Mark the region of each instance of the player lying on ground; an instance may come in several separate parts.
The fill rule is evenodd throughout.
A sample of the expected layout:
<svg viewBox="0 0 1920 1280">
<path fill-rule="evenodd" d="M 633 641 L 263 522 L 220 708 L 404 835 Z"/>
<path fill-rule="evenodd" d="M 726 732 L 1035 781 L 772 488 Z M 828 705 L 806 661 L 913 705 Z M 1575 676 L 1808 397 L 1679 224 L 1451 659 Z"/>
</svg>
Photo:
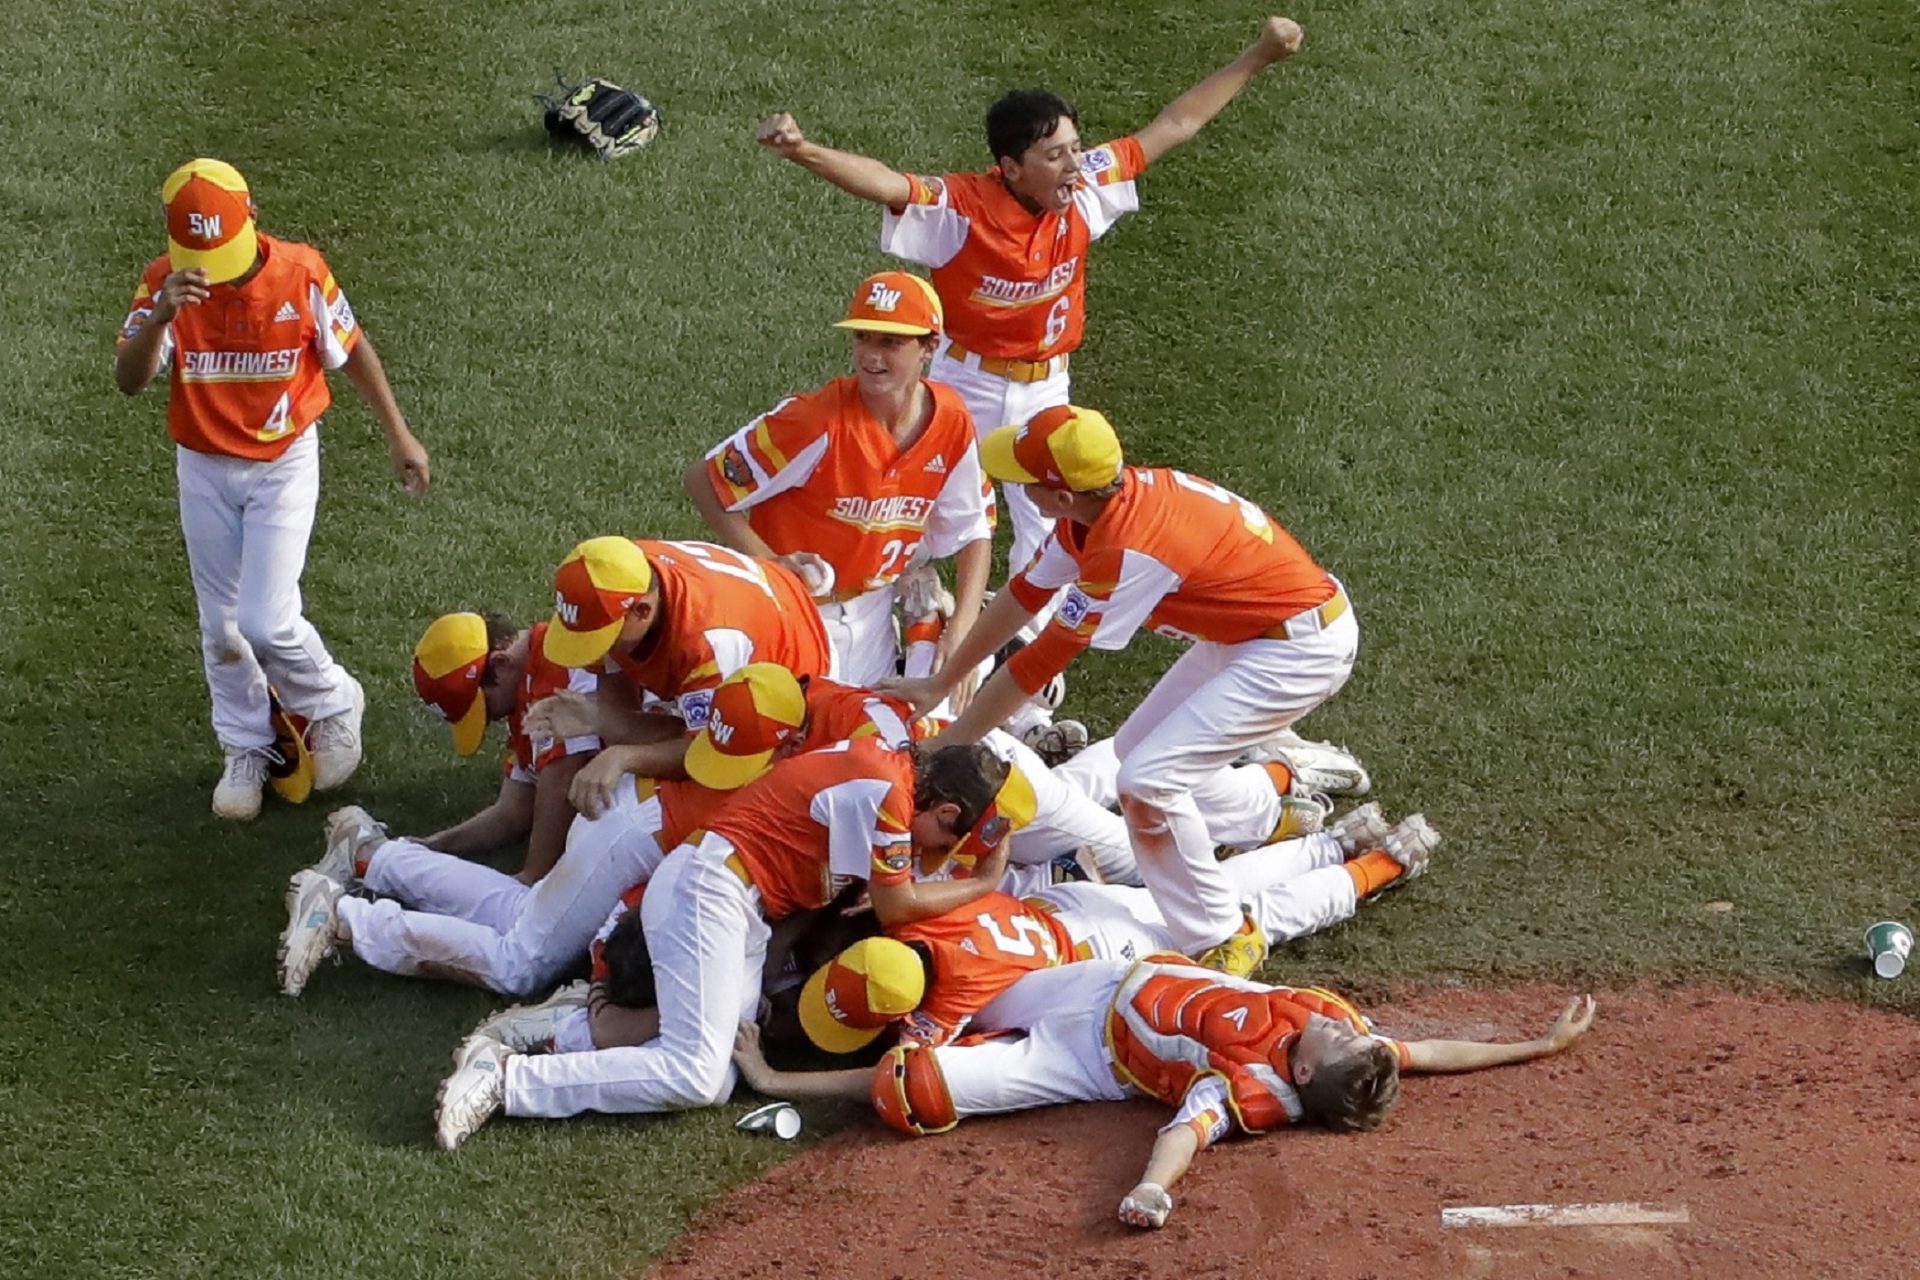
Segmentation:
<svg viewBox="0 0 1920 1280">
<path fill-rule="evenodd" d="M 1003 1030 L 1024 1027 L 1035 1011 L 1018 993 L 1000 1000 L 1026 973 L 1067 963 L 1137 959 L 1171 952 L 1170 934 L 1145 889 L 1071 881 L 1040 888 L 1020 898 L 1001 891 L 939 917 L 888 930 L 885 937 L 862 940 L 813 973 L 802 992 L 797 1015 L 809 1040 L 831 1053 L 853 1053 L 893 1026 L 902 1044 L 937 1046 L 956 1040 L 966 1029 Z M 1389 828 L 1376 805 L 1370 804 L 1343 817 L 1328 830 L 1244 853 L 1227 861 L 1226 870 L 1262 928 L 1277 941 L 1294 940 L 1352 916 L 1358 904 L 1424 872 L 1439 838 L 1417 813 Z"/>
<path fill-rule="evenodd" d="M 851 331 L 853 373 L 812 392 L 789 397 L 724 440 L 687 469 L 683 483 L 717 540 L 750 556 L 781 560 L 807 577 L 835 650 L 840 678 L 863 686 L 900 673 L 902 653 L 895 618 L 897 586 L 908 567 L 953 558 L 952 626 L 962 633 L 977 615 L 991 565 L 991 492 L 979 468 L 972 422 L 958 393 L 923 377 L 942 327 L 941 304 L 926 280 L 895 270 L 863 279 L 838 327 Z"/>
<path fill-rule="evenodd" d="M 897 257 L 928 266 L 946 309 L 946 340 L 931 366 L 930 378 L 958 389 L 982 435 L 1003 424 L 1024 422 L 1041 409 L 1069 402 L 1068 357 L 1082 342 L 1087 253 L 1092 243 L 1139 205 L 1136 179 L 1149 165 L 1196 135 L 1261 71 L 1299 50 L 1303 33 L 1291 19 L 1270 17 L 1252 45 L 1164 107 L 1138 134 L 1083 151 L 1074 109 L 1051 91 L 1028 89 L 1008 93 L 990 107 L 985 118 L 987 148 L 995 167 L 984 172 L 912 178 L 877 160 L 807 141 L 791 115 L 781 112 L 762 122 L 759 143 L 848 193 L 883 207 L 881 249 Z M 1047 532 L 1047 521 L 1018 492 L 1008 491 L 1014 533 L 1010 565 L 1025 565 Z"/>
<path fill-rule="evenodd" d="M 1140 1181 L 1119 1206 L 1121 1220 L 1140 1227 L 1161 1227 L 1174 1207 L 1170 1189 L 1198 1151 L 1236 1131 L 1254 1134 L 1307 1119 L 1345 1131 L 1377 1129 L 1397 1098 L 1401 1073 L 1460 1072 L 1520 1062 L 1561 1052 L 1589 1030 L 1596 1010 L 1591 996 L 1573 999 L 1541 1038 L 1511 1043 L 1444 1040 L 1399 1041 L 1377 1036 L 1355 1007 L 1329 991 L 1261 985 L 1179 960 L 1152 959 L 1135 963 L 1092 961 L 1029 973 L 1010 989 L 1038 1014 L 1023 1034 L 971 1037 L 949 1047 L 892 1049 L 875 1068 L 810 1073 L 773 1070 L 760 1050 L 758 1027 L 743 1022 L 736 1039 L 735 1062 L 748 1085 L 767 1096 L 792 1100 L 868 1098 L 888 1125 L 915 1135 L 942 1132 L 964 1118 L 1068 1102 L 1154 1097 L 1177 1111 L 1160 1132 Z"/>
<path fill-rule="evenodd" d="M 862 881 L 883 926 L 939 915 L 989 893 L 1004 870 L 1010 822 L 996 812 L 1011 770 L 988 750 L 975 744 L 929 753 L 894 750 L 868 738 L 784 759 L 706 820 L 704 831 L 667 858 L 645 894 L 641 918 L 660 1002 L 659 1038 L 636 1047 L 540 1056 L 512 1055 L 491 1038 L 469 1038 L 440 1093 L 436 1126 L 439 1145 L 452 1149 L 503 1107 L 511 1115 L 561 1117 L 588 1111 L 641 1114 L 714 1105 L 730 1094 L 735 1077 L 729 1054 L 733 1026 L 757 1008 L 772 927 L 795 913 L 825 906 Z M 975 878 L 935 883 L 914 880 L 912 850 L 947 851 L 968 838 L 992 847 L 980 857 Z"/>
<path fill-rule="evenodd" d="M 1045 633 L 993 676 L 938 741 L 971 741 L 1088 647 L 1123 650 L 1142 627 L 1193 642 L 1115 734 L 1119 796 L 1141 873 L 1181 950 L 1230 973 L 1249 974 L 1266 955 L 1267 940 L 1241 906 L 1218 862 L 1206 814 L 1236 804 L 1232 789 L 1253 782 L 1228 765 L 1248 748 L 1258 748 L 1337 692 L 1352 673 L 1360 632 L 1345 590 L 1277 522 L 1248 500 L 1183 471 L 1127 465 L 1112 425 L 1094 410 L 1064 405 L 1042 411 L 1023 426 L 999 428 L 981 446 L 987 472 L 1022 488 L 1055 524 L 1036 558 L 994 598 L 940 675 L 882 686 L 921 707 L 938 702 L 952 673 L 995 651 L 1063 588 L 1069 588 Z"/>
</svg>

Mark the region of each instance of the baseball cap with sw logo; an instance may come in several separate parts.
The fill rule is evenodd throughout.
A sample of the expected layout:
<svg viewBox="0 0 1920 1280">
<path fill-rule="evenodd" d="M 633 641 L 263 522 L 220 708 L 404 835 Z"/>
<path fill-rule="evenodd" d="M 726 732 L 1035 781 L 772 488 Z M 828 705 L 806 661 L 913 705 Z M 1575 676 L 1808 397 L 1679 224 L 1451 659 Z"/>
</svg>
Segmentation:
<svg viewBox="0 0 1920 1280">
<path fill-rule="evenodd" d="M 166 179 L 161 192 L 166 215 L 170 264 L 175 270 L 205 269 L 210 283 L 224 283 L 240 277 L 252 268 L 258 255 L 258 238 L 248 184 L 233 166 L 210 158 L 197 158 L 178 168 Z"/>
<path fill-rule="evenodd" d="M 943 323 L 943 309 L 938 295 L 929 281 L 904 271 L 887 271 L 865 278 L 856 289 L 844 319 L 833 326 L 851 330 L 910 335 L 940 334 Z"/>
<path fill-rule="evenodd" d="M 643 551 L 631 539 L 610 536 L 590 539 L 577 545 L 557 569 L 554 582 L 556 606 L 551 625 L 544 636 L 543 651 L 548 660 L 569 668 L 587 667 L 603 659 L 620 635 L 629 607 L 645 596 L 653 581 L 652 569 Z"/>
<path fill-rule="evenodd" d="M 744 665 L 714 690 L 705 725 L 689 744 L 685 760 L 686 773 L 697 783 L 714 790 L 734 790 L 760 777 L 771 765 L 774 752 L 801 732 L 806 718 L 805 694 L 798 680 L 787 668 L 775 663 L 763 662 Z"/>
</svg>

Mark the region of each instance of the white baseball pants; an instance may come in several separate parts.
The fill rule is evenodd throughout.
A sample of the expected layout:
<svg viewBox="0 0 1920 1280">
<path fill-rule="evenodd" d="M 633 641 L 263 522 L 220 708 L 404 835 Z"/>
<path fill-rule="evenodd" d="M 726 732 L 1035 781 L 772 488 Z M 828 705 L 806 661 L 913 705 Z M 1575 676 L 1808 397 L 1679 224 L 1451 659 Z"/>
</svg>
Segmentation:
<svg viewBox="0 0 1920 1280">
<path fill-rule="evenodd" d="M 626 787 L 614 807 L 597 819 L 578 817 L 570 827 L 565 850 L 553 869 L 532 888 L 491 868 L 405 840 L 386 841 L 370 857 L 364 884 L 387 897 L 371 902 L 344 896 L 337 908 L 350 933 L 355 955 L 384 972 L 448 978 L 524 998 L 546 993 L 581 957 L 623 893 L 652 876 L 665 857 L 656 839 L 662 823 L 658 798 L 639 799 L 634 788 Z"/>
<path fill-rule="evenodd" d="M 1098 804 L 1047 766 L 1033 750 L 1004 730 L 992 730 L 980 740 L 998 756 L 1019 768 L 1033 786 L 1036 802 L 1035 819 L 1010 837 L 1009 863 L 1024 865 L 1040 865 L 1087 850 L 1104 878 L 1115 883 L 1139 883 L 1132 848 L 1124 820 Z"/>
<path fill-rule="evenodd" d="M 840 603 L 818 606 L 836 660 L 837 680 L 869 689 L 881 680 L 899 675 L 900 645 L 893 613 L 896 591 L 891 583 Z"/>
<path fill-rule="evenodd" d="M 1034 972 L 1023 976 L 976 1016 L 972 1026 L 983 1031 L 1026 1027 L 1026 1036 L 933 1049 L 958 1117 L 1003 1113 L 1068 1102 L 1122 1100 L 1133 1095 L 1115 1076 L 1105 1038 L 1106 1019 L 1117 988 L 1131 967 L 1128 963 L 1092 960 Z M 1016 1011 L 1023 1019 L 1013 1023 L 991 1016 L 1003 1010 Z"/>
<path fill-rule="evenodd" d="M 1238 849 L 1252 849 L 1267 843 L 1282 818 L 1284 796 L 1273 786 L 1272 775 L 1258 765 L 1224 768 L 1212 779 L 1202 816 L 1214 843 Z M 1112 737 L 1094 742 L 1053 771 L 1101 807 L 1118 807 L 1120 763 Z M 1137 876 L 1120 882 L 1138 884 Z"/>
<path fill-rule="evenodd" d="M 1243 915 L 1233 884 L 1215 855 L 1215 840 L 1203 815 L 1233 804 L 1240 784 L 1227 768 L 1242 751 L 1276 734 L 1335 694 L 1350 676 L 1359 644 L 1359 627 L 1350 608 L 1327 626 L 1297 639 L 1257 639 L 1233 645 L 1198 642 L 1176 661 L 1114 737 L 1121 768 L 1116 782 L 1141 877 L 1162 910 L 1178 950 L 1194 955 L 1224 940 L 1241 927 Z"/>
<path fill-rule="evenodd" d="M 1357 890 L 1345 869 L 1343 852 L 1330 834 L 1317 833 L 1248 851 L 1223 863 L 1223 869 L 1237 896 L 1274 944 L 1300 938 L 1350 917 L 1357 908 Z M 1046 887 L 1030 895 L 1054 907 L 1054 915 L 1076 944 L 1085 944 L 1097 959 L 1134 961 L 1152 953 L 1179 949 L 1157 904 L 1147 890 L 1107 884 L 1071 883 Z"/>
<path fill-rule="evenodd" d="M 949 358 L 945 340 L 930 364 L 928 379 L 949 385 L 959 392 L 974 422 L 978 438 L 982 438 L 1003 425 L 1021 425 L 1044 408 L 1070 403 L 1069 373 L 1064 369 L 1039 382 L 1019 383 L 981 371 L 974 362 Z M 1002 486 L 1003 507 L 1011 518 L 1013 532 L 1009 576 L 1022 568 L 1032 559 L 1051 527 L 1029 500 L 1015 488 Z"/>
<path fill-rule="evenodd" d="M 252 748 L 272 746 L 268 690 L 271 681 L 288 709 L 315 721 L 350 710 L 353 695 L 349 674 L 333 660 L 317 630 L 304 618 L 299 584 L 314 523 L 319 486 L 318 423 L 302 434 L 277 460 L 260 462 L 176 447 L 180 518 L 197 604 L 205 673 L 212 701 L 212 723 L 217 739 L 227 747 Z"/>
<path fill-rule="evenodd" d="M 737 1077 L 730 1056 L 737 1026 L 757 1010 L 770 934 L 757 889 L 750 888 L 725 863 L 734 846 L 710 832 L 696 849 L 684 849 L 666 861 L 641 903 L 642 921 L 653 962 L 659 1003 L 660 1036 L 644 1045 L 509 1059 L 505 1074 L 505 1111 L 510 1116 L 560 1118 L 591 1111 L 620 1114 L 664 1112 L 715 1105 L 730 1096 Z"/>
</svg>

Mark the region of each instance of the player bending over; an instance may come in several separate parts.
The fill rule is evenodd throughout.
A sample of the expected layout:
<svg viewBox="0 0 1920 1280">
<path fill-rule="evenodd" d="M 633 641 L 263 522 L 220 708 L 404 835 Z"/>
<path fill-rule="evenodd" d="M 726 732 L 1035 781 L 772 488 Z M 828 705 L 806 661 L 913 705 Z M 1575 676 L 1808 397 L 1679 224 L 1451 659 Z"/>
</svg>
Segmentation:
<svg viewBox="0 0 1920 1280">
<path fill-rule="evenodd" d="M 1161 1227 L 1174 1207 L 1170 1191 L 1199 1151 L 1236 1131 L 1253 1134 L 1308 1119 L 1335 1129 L 1365 1131 L 1379 1127 L 1398 1096 L 1401 1074 L 1471 1071 L 1561 1053 L 1590 1028 L 1596 1007 L 1591 996 L 1574 998 L 1539 1038 L 1509 1043 L 1445 1040 L 1400 1041 L 1378 1036 L 1353 1004 L 1319 989 L 1268 986 L 1212 971 L 1177 957 L 1155 957 L 1136 963 L 1092 961 L 1036 971 L 1014 985 L 1035 1008 L 1048 1009 L 1022 1035 L 973 1037 L 939 1048 L 896 1047 L 874 1067 L 815 1073 L 777 1071 L 766 1064 L 755 1025 L 742 1024 L 734 1058 L 742 1077 L 761 1094 L 791 1100 L 868 1098 L 888 1125 L 914 1135 L 943 1132 L 967 1116 L 1003 1113 L 1059 1103 L 1153 1097 L 1177 1110 L 1160 1132 L 1140 1181 L 1120 1203 L 1119 1217 L 1133 1226 Z"/>
</svg>

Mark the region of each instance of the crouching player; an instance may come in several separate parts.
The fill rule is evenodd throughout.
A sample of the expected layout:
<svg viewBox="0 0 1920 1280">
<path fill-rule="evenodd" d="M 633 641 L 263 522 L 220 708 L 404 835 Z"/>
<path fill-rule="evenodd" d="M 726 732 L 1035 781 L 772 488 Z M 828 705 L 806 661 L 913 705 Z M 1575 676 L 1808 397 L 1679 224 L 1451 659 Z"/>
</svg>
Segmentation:
<svg viewBox="0 0 1920 1280">
<path fill-rule="evenodd" d="M 1541 1037 L 1514 1043 L 1441 1040 L 1399 1041 L 1377 1035 L 1355 1006 L 1326 990 L 1269 986 L 1209 970 L 1177 956 L 1158 956 L 1136 963 L 1093 961 L 1042 969 L 1021 978 L 1013 989 L 1029 1007 L 1047 1010 L 1019 1035 L 970 1037 L 940 1048 L 898 1047 L 873 1067 L 814 1073 L 777 1072 L 766 1063 L 755 1026 L 742 1025 L 734 1058 L 744 1080 L 764 1095 L 792 1100 L 868 1098 L 888 1125 L 914 1135 L 942 1132 L 968 1116 L 1003 1113 L 1059 1103 L 1153 1097 L 1177 1110 L 1156 1141 L 1141 1181 L 1120 1203 L 1119 1217 L 1133 1226 L 1161 1227 L 1174 1208 L 1170 1190 L 1200 1150 L 1236 1131 L 1254 1134 L 1309 1119 L 1339 1130 L 1377 1129 L 1397 1098 L 1401 1073 L 1465 1072 L 1561 1053 L 1590 1028 L 1596 1007 L 1590 996 L 1573 999 Z"/>
</svg>

